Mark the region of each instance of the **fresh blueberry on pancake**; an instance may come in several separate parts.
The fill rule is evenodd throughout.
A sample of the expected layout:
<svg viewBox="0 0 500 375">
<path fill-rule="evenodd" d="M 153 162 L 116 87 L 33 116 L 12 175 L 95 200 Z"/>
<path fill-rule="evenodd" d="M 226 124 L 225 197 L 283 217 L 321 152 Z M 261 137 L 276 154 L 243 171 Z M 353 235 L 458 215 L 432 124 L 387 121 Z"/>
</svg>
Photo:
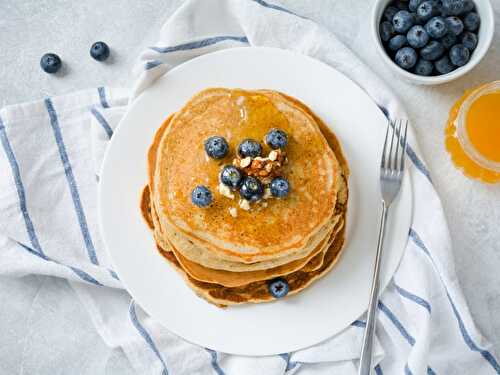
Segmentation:
<svg viewBox="0 0 500 375">
<path fill-rule="evenodd" d="M 197 185 L 193 190 L 191 196 L 192 203 L 201 208 L 208 207 L 212 202 L 212 194 L 208 188 L 202 185 Z"/>
<path fill-rule="evenodd" d="M 276 278 L 278 279 L 271 280 L 268 285 L 268 289 L 271 295 L 276 298 L 281 298 L 285 297 L 288 293 L 289 291 L 289 287 L 288 283 L 285 279 L 281 278 Z"/>
<path fill-rule="evenodd" d="M 252 139 L 244 139 L 238 148 L 238 152 L 241 157 L 250 157 L 254 158 L 262 155 L 262 147 L 259 142 L 256 141 Z"/>
<path fill-rule="evenodd" d="M 212 136 L 205 141 L 204 146 L 206 152 L 208 156 L 215 159 L 219 159 L 224 158 L 227 154 L 229 150 L 229 146 L 227 142 L 223 137 L 219 136 Z"/>
<path fill-rule="evenodd" d="M 262 198 L 264 191 L 262 183 L 256 178 L 249 176 L 244 178 L 240 189 L 240 193 L 241 197 L 247 200 L 252 201 L 256 201 Z"/>
<path fill-rule="evenodd" d="M 280 129 L 272 128 L 267 134 L 265 140 L 266 144 L 273 149 L 285 148 L 288 142 L 288 138 L 287 133 Z"/>
<path fill-rule="evenodd" d="M 231 188 L 232 189 L 237 189 L 241 184 L 243 178 L 243 174 L 242 173 L 239 169 L 234 166 L 230 165 L 225 165 L 227 166 L 224 166 L 220 174 L 220 181 L 225 185 Z"/>
<path fill-rule="evenodd" d="M 289 183 L 287 179 L 283 177 L 275 177 L 271 182 L 270 187 L 271 193 L 274 197 L 279 198 L 283 198 L 287 196 L 289 192 L 290 188 L 290 187 Z"/>
</svg>

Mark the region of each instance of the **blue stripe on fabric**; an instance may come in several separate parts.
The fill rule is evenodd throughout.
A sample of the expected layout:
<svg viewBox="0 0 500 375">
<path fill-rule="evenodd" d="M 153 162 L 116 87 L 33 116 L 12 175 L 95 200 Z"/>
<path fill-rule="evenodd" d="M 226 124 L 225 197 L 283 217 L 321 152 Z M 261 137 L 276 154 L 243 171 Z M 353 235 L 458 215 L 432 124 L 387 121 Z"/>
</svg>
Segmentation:
<svg viewBox="0 0 500 375">
<path fill-rule="evenodd" d="M 90 111 L 94 116 L 98 123 L 99 123 L 106 133 L 110 140 L 113 135 L 113 131 L 109 124 L 103 116 L 96 108 L 92 107 Z"/>
<path fill-rule="evenodd" d="M 290 361 L 291 355 L 290 353 L 283 353 L 278 355 L 286 362 L 286 365 L 285 372 L 289 371 L 293 369 L 297 366 L 298 362 Z"/>
<path fill-rule="evenodd" d="M 277 5 L 271 4 L 263 0 L 252 0 L 256 3 L 267 8 L 268 8 L 284 12 L 298 17 L 304 19 L 308 20 L 308 18 L 297 14 L 283 7 Z"/>
<path fill-rule="evenodd" d="M 110 269 L 108 269 L 109 272 L 112 277 L 117 280 L 120 280 L 118 276 L 115 271 L 114 271 Z"/>
<path fill-rule="evenodd" d="M 0 117 L 0 139 L 3 147 L 11 168 L 16 188 L 17 191 L 20 209 L 24 220 L 27 233 L 33 247 L 41 254 L 43 253 L 36 234 L 32 220 L 28 212 L 25 189 L 22 180 L 19 165 L 16 158 L 8 138 L 4 124 Z"/>
<path fill-rule="evenodd" d="M 98 87 L 97 89 L 101 105 L 105 108 L 110 108 L 110 106 L 108 102 L 106 97 L 105 88 L 103 87 Z"/>
<path fill-rule="evenodd" d="M 248 39 L 244 36 L 217 36 L 204 39 L 197 41 L 180 44 L 175 46 L 167 47 L 158 47 L 154 46 L 149 48 L 152 50 L 159 53 L 169 53 L 179 51 L 191 50 L 194 49 L 201 48 L 221 42 L 230 40 L 239 42 L 244 43 L 248 43 Z"/>
<path fill-rule="evenodd" d="M 447 289 L 446 285 L 442 282 L 445 289 L 446 293 L 459 327 L 462 336 L 467 346 L 473 351 L 480 353 L 483 358 L 487 361 L 498 374 L 500 374 L 500 366 L 498 362 L 492 354 L 488 350 L 482 349 L 475 343 L 466 328 L 463 320 L 456 306 Z M 439 276 L 442 281 L 442 278 L 439 272 L 429 251 L 416 231 L 411 228 L 410 231 L 410 238 L 412 239 L 419 249 L 421 249 L 429 258 Z"/>
<path fill-rule="evenodd" d="M 420 305 L 426 309 L 429 313 L 430 315 L 431 311 L 431 307 L 429 303 L 425 300 L 422 298 L 418 296 L 413 294 L 405 289 L 395 284 L 394 284 L 398 293 L 402 296 Z"/>
<path fill-rule="evenodd" d="M 51 127 L 52 127 L 59 153 L 71 194 L 81 231 L 83 237 L 90 261 L 94 264 L 98 265 L 99 264 L 93 243 L 91 238 L 83 208 L 81 202 L 76 182 L 63 140 L 59 124 L 57 115 L 55 111 L 51 100 L 48 98 L 44 100 L 49 115 Z"/>
<path fill-rule="evenodd" d="M 211 355 L 211 363 L 212 367 L 217 374 L 218 375 L 225 375 L 224 371 L 221 368 L 218 363 L 217 354 L 215 351 L 207 348 L 204 349 Z"/>
<path fill-rule="evenodd" d="M 381 301 L 378 302 L 378 307 L 389 319 L 393 324 L 399 331 L 403 337 L 407 340 L 410 345 L 412 346 L 415 344 L 415 340 L 413 336 L 407 331 L 399 320 L 389 308 Z"/>
<path fill-rule="evenodd" d="M 418 157 L 410 145 L 407 145 L 406 152 L 409 158 L 415 166 L 429 181 L 432 185 L 432 180 L 429 172 L 425 165 Z M 389 111 L 384 107 L 380 105 L 378 105 L 379 108 L 383 113 L 388 120 L 391 120 L 391 117 Z"/>
<path fill-rule="evenodd" d="M 68 268 L 72 271 L 79 277 L 83 280 L 98 286 L 104 286 L 100 282 L 84 271 L 75 267 L 66 265 L 62 263 L 50 258 L 43 253 L 39 253 L 35 250 L 19 242 L 17 242 L 21 247 L 29 252 L 34 255 L 46 261 L 52 262 Z"/>
<path fill-rule="evenodd" d="M 138 320 L 135 308 L 135 303 L 132 299 L 129 309 L 129 315 L 132 323 L 139 333 L 144 339 L 150 348 L 152 350 L 163 366 L 162 375 L 168 375 L 168 372 L 166 364 L 151 337 L 145 329 Z"/>
<path fill-rule="evenodd" d="M 350 324 L 353 326 L 362 328 L 366 327 L 366 322 L 360 320 L 356 320 Z"/>
<path fill-rule="evenodd" d="M 407 363 L 404 368 L 404 371 L 405 375 L 413 375 L 413 374 L 409 368 Z"/>
<path fill-rule="evenodd" d="M 383 375 L 383 372 L 380 366 L 380 364 L 377 364 L 374 368 L 376 375 Z"/>
<path fill-rule="evenodd" d="M 146 70 L 149 70 L 154 68 L 158 66 L 163 64 L 163 62 L 159 60 L 150 60 L 152 61 L 147 61 L 144 66 L 145 71 Z"/>
<path fill-rule="evenodd" d="M 436 375 L 436 374 L 429 366 L 427 369 L 427 375 Z"/>
</svg>

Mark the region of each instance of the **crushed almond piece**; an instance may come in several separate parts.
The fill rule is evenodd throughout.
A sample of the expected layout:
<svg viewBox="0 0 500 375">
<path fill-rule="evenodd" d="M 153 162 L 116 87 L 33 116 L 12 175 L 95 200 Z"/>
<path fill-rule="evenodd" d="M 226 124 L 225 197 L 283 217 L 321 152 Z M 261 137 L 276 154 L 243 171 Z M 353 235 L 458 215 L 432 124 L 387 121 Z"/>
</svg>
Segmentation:
<svg viewBox="0 0 500 375">
<path fill-rule="evenodd" d="M 239 164 L 241 168 L 245 168 L 251 164 L 252 162 L 252 158 L 250 157 L 246 157 L 243 159 L 241 159 Z"/>
<path fill-rule="evenodd" d="M 272 197 L 272 195 L 271 191 L 269 187 L 266 187 L 264 190 L 263 199 L 268 199 Z"/>
<path fill-rule="evenodd" d="M 218 188 L 219 193 L 224 196 L 231 199 L 234 199 L 234 195 L 228 186 L 225 185 L 221 183 L 219 183 Z"/>
<path fill-rule="evenodd" d="M 278 154 L 278 152 L 274 150 L 270 152 L 268 158 L 272 161 L 273 161 L 277 160 Z"/>
<path fill-rule="evenodd" d="M 229 210 L 230 215 L 235 218 L 237 217 L 237 209 L 234 207 L 230 207 Z"/>
<path fill-rule="evenodd" d="M 247 211 L 250 210 L 250 205 L 249 201 L 245 199 L 241 199 L 239 202 L 239 204 L 240 208 L 241 208 Z"/>
<path fill-rule="evenodd" d="M 263 207 L 267 207 L 268 206 L 268 202 L 263 201 L 262 203 L 261 203 Z"/>
</svg>

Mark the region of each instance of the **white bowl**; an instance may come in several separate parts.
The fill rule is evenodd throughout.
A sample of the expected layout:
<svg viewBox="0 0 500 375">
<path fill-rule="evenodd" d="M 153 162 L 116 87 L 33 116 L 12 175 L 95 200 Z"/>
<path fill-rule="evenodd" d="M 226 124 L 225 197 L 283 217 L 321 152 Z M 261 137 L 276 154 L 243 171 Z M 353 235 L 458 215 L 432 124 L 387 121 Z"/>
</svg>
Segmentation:
<svg viewBox="0 0 500 375">
<path fill-rule="evenodd" d="M 475 50 L 474 50 L 468 63 L 447 74 L 436 76 L 421 76 L 414 74 L 399 67 L 390 57 L 384 49 L 379 33 L 379 24 L 385 9 L 392 0 L 375 0 L 372 13 L 372 33 L 373 39 L 377 45 L 377 48 L 382 58 L 393 71 L 404 79 L 414 84 L 432 85 L 445 83 L 462 76 L 471 70 L 479 63 L 486 53 L 490 46 L 494 33 L 494 14 L 489 0 L 473 0 L 476 6 L 476 10 L 481 19 L 481 23 L 478 35 L 478 44 Z"/>
</svg>

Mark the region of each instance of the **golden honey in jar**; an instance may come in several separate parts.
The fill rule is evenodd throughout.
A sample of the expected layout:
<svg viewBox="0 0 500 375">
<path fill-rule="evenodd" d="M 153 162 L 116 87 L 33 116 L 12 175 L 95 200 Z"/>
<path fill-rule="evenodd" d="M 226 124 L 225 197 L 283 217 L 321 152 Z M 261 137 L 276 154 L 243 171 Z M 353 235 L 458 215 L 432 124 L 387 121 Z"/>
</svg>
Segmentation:
<svg viewBox="0 0 500 375">
<path fill-rule="evenodd" d="M 451 110 L 445 132 L 445 144 L 453 162 L 467 176 L 488 183 L 495 183 L 500 182 L 500 81 L 495 81 L 468 91 L 455 103 Z"/>
</svg>

